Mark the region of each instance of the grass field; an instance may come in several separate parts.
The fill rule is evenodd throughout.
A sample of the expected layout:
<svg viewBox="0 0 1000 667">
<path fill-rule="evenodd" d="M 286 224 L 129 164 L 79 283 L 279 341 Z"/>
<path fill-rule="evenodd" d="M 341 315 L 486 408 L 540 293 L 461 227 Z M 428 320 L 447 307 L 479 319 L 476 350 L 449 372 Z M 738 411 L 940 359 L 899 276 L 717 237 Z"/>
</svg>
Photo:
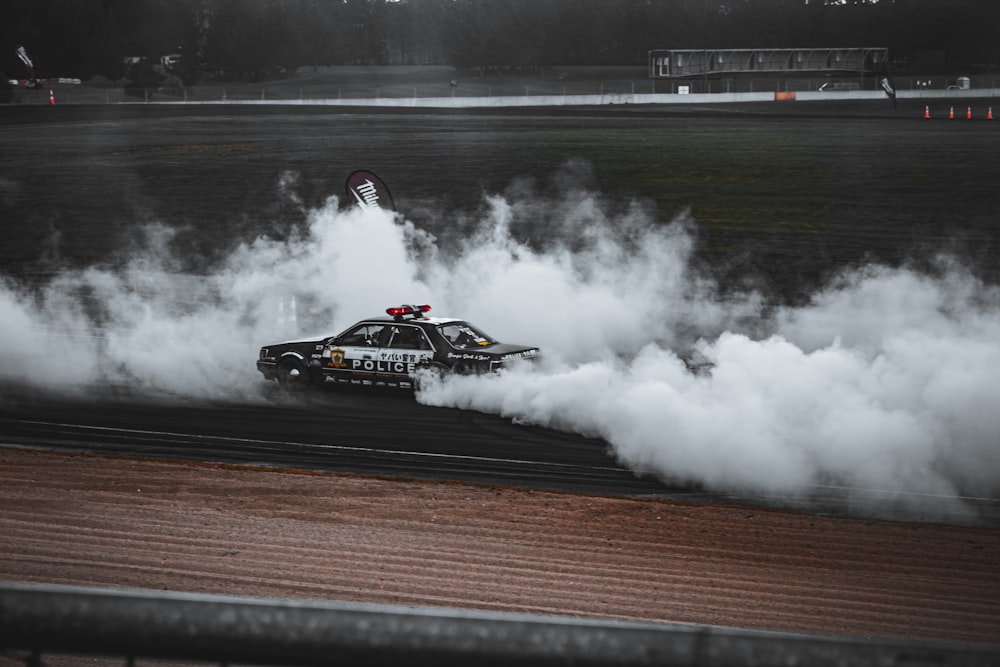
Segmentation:
<svg viewBox="0 0 1000 667">
<path fill-rule="evenodd" d="M 292 178 L 296 195 L 311 207 L 342 191 L 343 178 L 355 168 L 371 168 L 388 180 L 401 210 L 417 224 L 445 240 L 462 235 L 462 220 L 477 216 L 484 195 L 507 192 L 514 184 L 528 182 L 539 198 L 559 198 L 567 180 L 598 194 L 609 210 L 622 210 L 632 201 L 644 202 L 663 223 L 689 211 L 697 231 L 701 257 L 726 283 L 762 282 L 787 298 L 801 298 L 842 267 L 873 260 L 894 263 L 926 258 L 943 249 L 953 250 L 991 281 L 999 278 L 994 174 L 1000 173 L 1000 154 L 995 148 L 1000 123 L 922 120 L 918 114 L 785 116 L 746 113 L 737 108 L 664 113 L 619 109 L 508 112 L 391 113 L 277 106 L 58 106 L 52 110 L 13 105 L 1 110 L 0 201 L 3 205 L 3 271 L 16 275 L 46 273 L 52 261 L 74 264 L 106 261 L 110 249 L 126 247 L 135 224 L 154 219 L 186 231 L 180 237 L 192 266 L 225 252 L 233 243 L 294 225 L 302 216 L 278 184 Z M 520 232 L 543 242 L 548 229 L 544 220 L 528 221 Z M 567 172 L 566 164 L 585 165 Z"/>
</svg>

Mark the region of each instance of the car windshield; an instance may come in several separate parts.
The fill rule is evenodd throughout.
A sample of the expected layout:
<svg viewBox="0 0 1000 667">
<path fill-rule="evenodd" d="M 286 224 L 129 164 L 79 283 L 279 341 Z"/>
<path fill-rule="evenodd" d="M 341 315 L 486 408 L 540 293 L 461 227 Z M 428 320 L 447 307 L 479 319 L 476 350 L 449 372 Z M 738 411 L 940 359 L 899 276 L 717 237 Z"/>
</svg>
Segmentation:
<svg viewBox="0 0 1000 667">
<path fill-rule="evenodd" d="M 498 343 L 494 339 L 466 322 L 455 322 L 439 326 L 438 328 L 443 337 L 448 341 L 450 345 L 456 349 L 463 350 L 485 347 Z"/>
</svg>

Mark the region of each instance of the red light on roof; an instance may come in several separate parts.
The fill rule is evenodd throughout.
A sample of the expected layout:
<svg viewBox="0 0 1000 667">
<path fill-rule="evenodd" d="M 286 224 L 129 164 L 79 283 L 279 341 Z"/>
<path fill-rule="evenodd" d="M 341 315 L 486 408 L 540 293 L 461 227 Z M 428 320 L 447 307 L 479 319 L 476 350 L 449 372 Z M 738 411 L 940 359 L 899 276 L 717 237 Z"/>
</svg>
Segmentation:
<svg viewBox="0 0 1000 667">
<path fill-rule="evenodd" d="M 387 314 L 395 318 L 401 318 L 408 315 L 418 316 L 431 310 L 431 306 L 427 305 L 411 306 L 413 305 L 404 305 L 399 307 L 391 307 L 386 309 Z"/>
</svg>

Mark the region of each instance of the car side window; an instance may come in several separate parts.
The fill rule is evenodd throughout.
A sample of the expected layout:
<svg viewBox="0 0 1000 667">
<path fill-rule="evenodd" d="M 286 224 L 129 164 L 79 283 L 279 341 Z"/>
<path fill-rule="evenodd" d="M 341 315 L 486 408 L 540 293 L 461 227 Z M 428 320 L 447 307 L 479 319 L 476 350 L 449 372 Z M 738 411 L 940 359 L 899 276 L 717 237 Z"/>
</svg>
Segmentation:
<svg viewBox="0 0 1000 667">
<path fill-rule="evenodd" d="M 341 336 L 337 342 L 340 346 L 371 347 L 378 347 L 385 325 L 373 324 L 362 324 L 350 330 Z"/>
<path fill-rule="evenodd" d="M 423 332 L 420 328 L 412 326 L 392 326 L 388 348 L 405 349 L 411 349 L 424 350 L 431 348 Z"/>
</svg>

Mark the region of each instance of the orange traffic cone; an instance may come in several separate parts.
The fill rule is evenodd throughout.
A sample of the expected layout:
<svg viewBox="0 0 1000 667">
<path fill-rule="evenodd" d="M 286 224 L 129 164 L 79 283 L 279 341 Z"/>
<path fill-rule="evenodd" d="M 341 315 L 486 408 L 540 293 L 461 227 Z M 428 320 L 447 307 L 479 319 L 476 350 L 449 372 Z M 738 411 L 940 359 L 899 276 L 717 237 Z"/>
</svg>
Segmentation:
<svg viewBox="0 0 1000 667">
<path fill-rule="evenodd" d="M 988 109 L 987 119 L 989 120 L 993 120 L 993 115 L 992 108 L 991 105 Z"/>
<path fill-rule="evenodd" d="M 929 106 L 925 106 L 925 110 L 924 117 L 926 119 L 930 119 L 931 117 L 929 110 Z"/>
<path fill-rule="evenodd" d="M 969 119 L 973 118 L 972 117 L 971 107 L 968 107 L 967 110 L 966 118 Z"/>
<path fill-rule="evenodd" d="M 950 119 L 954 119 L 954 108 L 952 107 L 950 107 L 949 116 Z"/>
<path fill-rule="evenodd" d="M 50 89 L 49 101 L 49 105 L 50 105 L 54 106 L 55 104 L 54 93 L 52 89 Z"/>
</svg>

